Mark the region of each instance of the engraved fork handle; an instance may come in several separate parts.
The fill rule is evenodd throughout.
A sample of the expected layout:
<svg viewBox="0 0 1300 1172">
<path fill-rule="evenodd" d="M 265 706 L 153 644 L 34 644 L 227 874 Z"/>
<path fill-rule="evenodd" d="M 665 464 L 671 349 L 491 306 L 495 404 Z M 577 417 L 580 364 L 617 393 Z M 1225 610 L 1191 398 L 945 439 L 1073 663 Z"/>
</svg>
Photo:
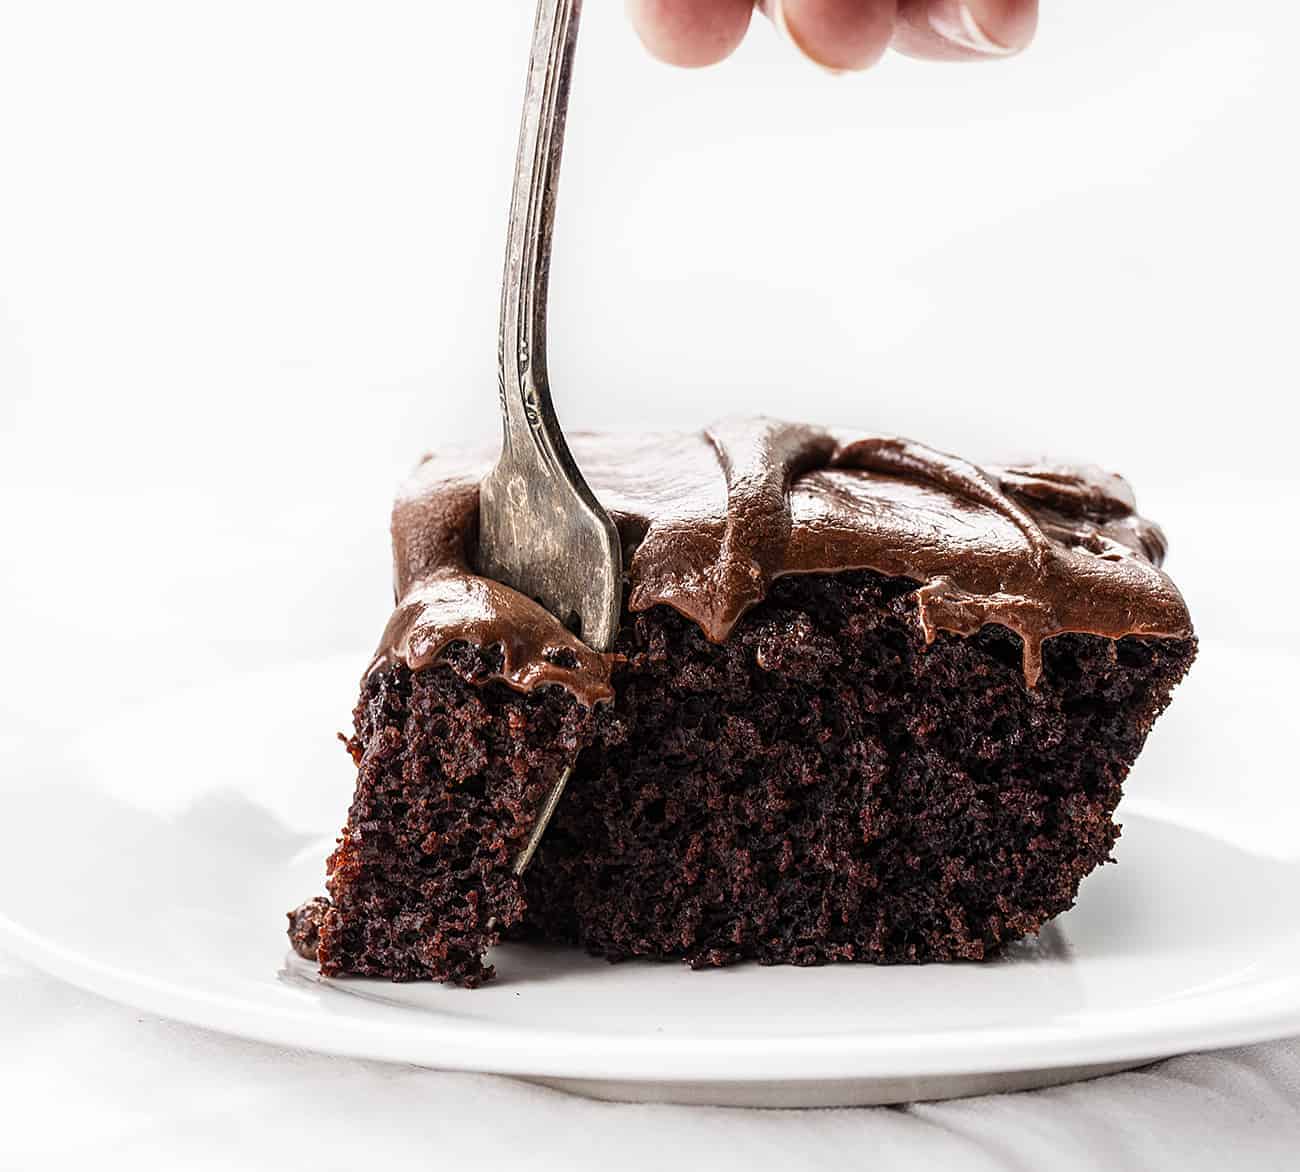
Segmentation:
<svg viewBox="0 0 1300 1172">
<path fill-rule="evenodd" d="M 481 496 L 480 550 L 484 570 L 542 602 L 565 623 L 574 611 L 581 620 L 581 638 L 596 650 L 608 650 L 618 633 L 621 592 L 621 549 L 617 529 L 588 486 L 571 453 L 553 408 L 546 358 L 548 284 L 557 188 L 581 5 L 579 0 L 539 0 L 519 140 L 502 293 L 498 348 L 499 389 L 503 419 L 503 452 L 495 472 L 485 479 Z"/>
<path fill-rule="evenodd" d="M 546 465 L 556 473 L 578 475 L 553 408 L 546 363 L 547 305 L 553 226 L 570 86 L 582 0 L 539 0 L 516 164 L 499 326 L 499 379 L 506 448 L 532 442 Z"/>
</svg>

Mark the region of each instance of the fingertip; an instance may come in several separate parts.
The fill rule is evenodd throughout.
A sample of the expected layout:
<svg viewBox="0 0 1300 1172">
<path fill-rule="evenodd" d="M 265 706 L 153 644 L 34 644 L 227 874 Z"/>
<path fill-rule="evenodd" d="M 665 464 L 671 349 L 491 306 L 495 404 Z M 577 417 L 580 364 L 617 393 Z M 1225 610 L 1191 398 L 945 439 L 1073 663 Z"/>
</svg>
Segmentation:
<svg viewBox="0 0 1300 1172">
<path fill-rule="evenodd" d="M 935 58 L 983 58 L 1012 55 L 1027 47 L 1035 35 L 1038 17 L 1038 0 L 901 0 L 898 48 L 914 55 Z"/>
<path fill-rule="evenodd" d="M 765 9 L 776 25 L 803 54 L 821 66 L 834 71 L 853 71 L 864 70 L 877 62 L 889 45 L 895 30 L 897 8 L 896 0 L 766 0 Z"/>
<path fill-rule="evenodd" d="M 652 55 L 669 64 L 689 68 L 696 68 L 716 64 L 730 55 L 744 39 L 752 16 L 753 0 L 626 0 L 627 11 L 638 36 Z"/>
</svg>

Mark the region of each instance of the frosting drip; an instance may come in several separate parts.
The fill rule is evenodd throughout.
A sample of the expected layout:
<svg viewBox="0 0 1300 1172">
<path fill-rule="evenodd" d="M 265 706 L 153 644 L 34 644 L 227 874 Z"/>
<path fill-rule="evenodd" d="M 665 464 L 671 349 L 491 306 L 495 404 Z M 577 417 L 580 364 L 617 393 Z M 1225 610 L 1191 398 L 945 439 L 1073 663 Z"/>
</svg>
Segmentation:
<svg viewBox="0 0 1300 1172">
<path fill-rule="evenodd" d="M 1138 515 L 1132 491 L 1122 478 L 1094 468 L 1051 465 L 983 468 L 908 440 L 852 435 L 758 418 L 725 422 L 702 433 L 637 436 L 575 434 L 570 445 L 594 492 L 614 519 L 628 551 L 629 607 L 634 613 L 665 604 L 696 623 L 710 640 L 721 641 L 781 575 L 863 569 L 916 581 L 918 618 L 928 642 L 941 630 L 968 636 L 990 622 L 1003 625 L 1022 637 L 1026 681 L 1032 688 L 1041 674 L 1043 640 L 1069 631 L 1104 636 L 1188 637 L 1193 628 L 1178 589 L 1160 569 L 1167 548 L 1160 528 Z M 563 685 L 586 705 L 611 699 L 614 656 L 594 653 L 535 602 L 473 571 L 479 481 L 492 465 L 492 454 L 443 453 L 425 459 L 398 498 L 393 517 L 396 605 L 372 667 L 399 661 L 414 669 L 430 665 L 455 641 L 501 649 L 495 677 L 522 691 L 547 683 Z"/>
</svg>

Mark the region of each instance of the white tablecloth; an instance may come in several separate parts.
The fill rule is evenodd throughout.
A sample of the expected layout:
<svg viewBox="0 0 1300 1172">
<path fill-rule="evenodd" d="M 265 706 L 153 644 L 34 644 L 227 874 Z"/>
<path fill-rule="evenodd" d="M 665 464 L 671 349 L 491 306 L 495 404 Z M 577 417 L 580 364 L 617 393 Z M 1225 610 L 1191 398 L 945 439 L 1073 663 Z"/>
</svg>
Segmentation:
<svg viewBox="0 0 1300 1172">
<path fill-rule="evenodd" d="M 1114 1172 L 1294 1170 L 1300 1162 L 1300 1040 L 1183 1058 L 1086 1084 L 1029 1093 L 909 1107 L 820 1111 L 756 1111 L 594 1102 L 512 1080 L 332 1058 L 236 1040 L 142 1014 L 68 987 L 0 955 L 0 1168 L 54 1170 L 111 1167 L 246 1170 L 447 1167 L 630 1170 L 682 1167 L 752 1172 L 803 1167 L 895 1169 L 1101 1169 Z"/>
</svg>

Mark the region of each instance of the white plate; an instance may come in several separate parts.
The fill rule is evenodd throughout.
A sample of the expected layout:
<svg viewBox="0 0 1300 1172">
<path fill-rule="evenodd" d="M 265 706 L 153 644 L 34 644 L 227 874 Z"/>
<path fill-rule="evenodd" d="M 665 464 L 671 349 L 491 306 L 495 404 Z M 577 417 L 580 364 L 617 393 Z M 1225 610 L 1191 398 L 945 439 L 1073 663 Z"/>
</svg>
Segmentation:
<svg viewBox="0 0 1300 1172">
<path fill-rule="evenodd" d="M 345 726 L 359 660 L 302 665 L 171 696 L 97 728 L 55 761 L 44 743 L 11 764 L 0 865 L 0 942 L 59 977 L 147 1010 L 238 1035 L 340 1054 L 526 1077 L 606 1097 L 782 1105 L 887 1102 L 1049 1084 L 1184 1052 L 1300 1033 L 1300 796 L 1290 752 L 1293 659 L 1206 648 L 1129 782 L 1118 862 L 1086 880 L 1076 908 L 1002 960 L 982 965 L 800 969 L 748 967 L 694 973 L 673 964 L 610 965 L 572 953 L 513 946 L 497 950 L 498 982 L 478 991 L 366 981 L 323 982 L 286 951 L 284 912 L 322 887 L 323 861 L 349 802 L 353 772 L 332 732 Z"/>
</svg>

